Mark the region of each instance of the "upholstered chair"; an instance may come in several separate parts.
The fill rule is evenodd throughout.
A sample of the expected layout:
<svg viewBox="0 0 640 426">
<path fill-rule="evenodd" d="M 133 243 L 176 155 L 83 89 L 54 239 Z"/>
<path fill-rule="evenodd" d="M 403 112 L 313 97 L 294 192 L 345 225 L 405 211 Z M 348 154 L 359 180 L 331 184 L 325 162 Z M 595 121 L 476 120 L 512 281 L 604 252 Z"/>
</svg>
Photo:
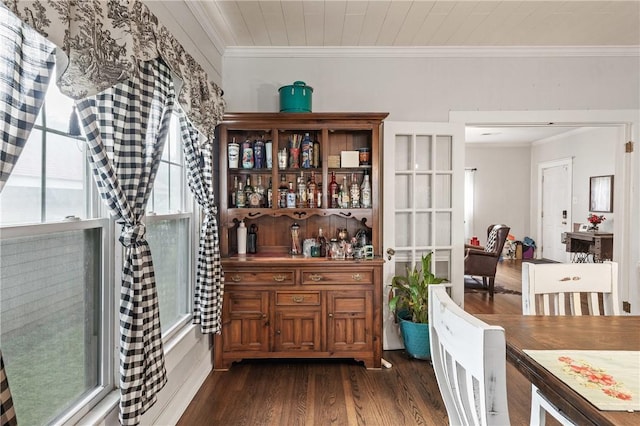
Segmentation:
<svg viewBox="0 0 640 426">
<path fill-rule="evenodd" d="M 465 244 L 465 263 L 464 274 L 469 276 L 482 277 L 483 286 L 488 289 L 490 297 L 493 298 L 494 294 L 494 287 L 497 264 L 500 259 L 505 242 L 510 230 L 509 226 L 502 224 L 497 224 L 488 226 L 487 233 L 487 242 L 485 246 L 477 246 Z"/>
</svg>

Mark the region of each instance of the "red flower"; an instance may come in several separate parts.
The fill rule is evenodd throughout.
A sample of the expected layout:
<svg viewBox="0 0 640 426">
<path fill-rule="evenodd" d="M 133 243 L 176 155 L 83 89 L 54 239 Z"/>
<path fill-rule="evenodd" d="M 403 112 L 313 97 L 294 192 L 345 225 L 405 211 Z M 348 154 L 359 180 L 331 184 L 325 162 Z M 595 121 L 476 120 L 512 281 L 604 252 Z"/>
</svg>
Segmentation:
<svg viewBox="0 0 640 426">
<path fill-rule="evenodd" d="M 592 224 L 597 225 L 607 219 L 602 215 L 599 216 L 592 213 L 590 213 L 587 219 Z"/>
</svg>

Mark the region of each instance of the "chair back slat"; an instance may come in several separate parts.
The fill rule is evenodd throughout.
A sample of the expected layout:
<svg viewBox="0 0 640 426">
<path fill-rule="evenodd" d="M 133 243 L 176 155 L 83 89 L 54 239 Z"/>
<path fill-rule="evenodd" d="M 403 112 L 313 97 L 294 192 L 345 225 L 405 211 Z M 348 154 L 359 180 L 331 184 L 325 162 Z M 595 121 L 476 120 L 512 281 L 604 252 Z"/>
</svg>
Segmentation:
<svg viewBox="0 0 640 426">
<path fill-rule="evenodd" d="M 522 270 L 522 280 L 523 292 L 522 303 L 524 314 L 563 315 L 581 315 L 585 314 L 596 315 L 620 315 L 620 303 L 618 295 L 618 267 L 616 262 L 591 263 L 551 264 L 535 264 L 524 262 Z M 600 306 L 601 298 L 603 302 L 602 310 Z M 569 312 L 565 309 L 568 302 Z"/>
<path fill-rule="evenodd" d="M 464 311 L 448 296 L 445 285 L 431 285 L 429 289 L 429 320 L 431 353 L 434 370 L 451 424 L 487 426 L 509 424 L 506 390 L 506 347 L 503 327 L 490 326 Z"/>
</svg>

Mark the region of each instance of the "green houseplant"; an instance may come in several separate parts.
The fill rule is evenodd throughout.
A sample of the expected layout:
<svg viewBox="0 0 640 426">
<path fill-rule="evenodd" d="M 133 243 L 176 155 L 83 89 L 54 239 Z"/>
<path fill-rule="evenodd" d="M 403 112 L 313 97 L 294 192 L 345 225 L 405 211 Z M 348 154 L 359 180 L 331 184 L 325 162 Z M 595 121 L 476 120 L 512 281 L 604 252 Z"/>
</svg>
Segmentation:
<svg viewBox="0 0 640 426">
<path fill-rule="evenodd" d="M 437 277 L 431 272 L 432 252 L 422 256 L 420 268 L 415 266 L 411 268 L 407 267 L 407 275 L 397 275 L 392 278 L 391 285 L 393 297 L 389 300 L 390 311 L 396 313 L 400 326 L 400 330 L 407 353 L 414 358 L 423 359 L 430 359 L 428 316 L 428 289 L 431 284 L 439 284 L 447 280 Z"/>
</svg>

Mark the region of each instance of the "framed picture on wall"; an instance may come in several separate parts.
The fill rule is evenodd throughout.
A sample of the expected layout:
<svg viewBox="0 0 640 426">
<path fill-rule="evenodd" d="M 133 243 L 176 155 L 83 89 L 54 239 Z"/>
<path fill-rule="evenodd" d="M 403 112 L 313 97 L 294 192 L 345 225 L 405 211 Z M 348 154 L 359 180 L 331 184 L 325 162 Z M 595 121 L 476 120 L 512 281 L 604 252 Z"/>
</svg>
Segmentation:
<svg viewBox="0 0 640 426">
<path fill-rule="evenodd" d="M 604 176 L 596 176 L 590 177 L 589 204 L 589 212 L 613 212 L 613 175 L 606 175 Z"/>
</svg>

